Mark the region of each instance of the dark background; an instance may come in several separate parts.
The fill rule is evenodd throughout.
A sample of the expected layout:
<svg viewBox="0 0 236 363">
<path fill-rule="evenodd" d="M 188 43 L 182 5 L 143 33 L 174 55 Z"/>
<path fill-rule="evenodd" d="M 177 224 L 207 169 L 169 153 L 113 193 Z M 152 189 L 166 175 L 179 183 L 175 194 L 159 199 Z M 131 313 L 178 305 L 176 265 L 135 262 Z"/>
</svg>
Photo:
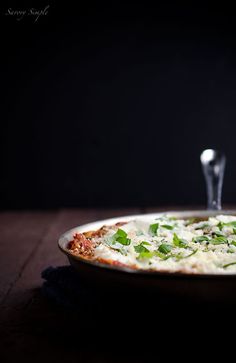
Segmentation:
<svg viewBox="0 0 236 363">
<path fill-rule="evenodd" d="M 1 160 L 0 192 L 1 208 L 47 208 L 81 206 L 152 206 L 205 204 L 205 187 L 198 155 L 205 148 L 215 148 L 226 151 L 227 161 L 223 198 L 225 203 L 236 203 L 235 179 L 236 171 L 236 17 L 221 7 L 214 9 L 206 4 L 202 5 L 161 3 L 152 4 L 147 2 L 114 2 L 109 5 L 101 2 L 85 2 L 77 7 L 68 1 L 60 4 L 49 0 L 15 5 L 11 2 L 1 3 L 1 40 L 0 45 L 1 79 L 1 124 L 0 128 Z M 18 9 L 43 8 L 50 4 L 48 15 L 41 17 L 36 23 L 31 15 L 19 21 L 13 16 L 6 16 L 7 8 Z"/>
</svg>

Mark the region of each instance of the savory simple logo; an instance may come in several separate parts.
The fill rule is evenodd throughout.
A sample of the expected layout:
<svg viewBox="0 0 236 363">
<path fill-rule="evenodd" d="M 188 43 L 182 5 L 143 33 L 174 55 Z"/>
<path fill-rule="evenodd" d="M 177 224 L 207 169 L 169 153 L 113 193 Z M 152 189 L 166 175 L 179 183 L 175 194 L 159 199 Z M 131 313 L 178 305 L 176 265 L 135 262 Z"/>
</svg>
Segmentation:
<svg viewBox="0 0 236 363">
<path fill-rule="evenodd" d="M 18 21 L 20 21 L 27 17 L 31 17 L 35 23 L 36 22 L 40 19 L 40 18 L 48 15 L 49 11 L 50 5 L 48 5 L 41 9 L 32 8 L 22 9 L 18 9 L 10 8 L 10 7 L 5 11 L 4 15 L 7 16 L 15 18 Z"/>
</svg>

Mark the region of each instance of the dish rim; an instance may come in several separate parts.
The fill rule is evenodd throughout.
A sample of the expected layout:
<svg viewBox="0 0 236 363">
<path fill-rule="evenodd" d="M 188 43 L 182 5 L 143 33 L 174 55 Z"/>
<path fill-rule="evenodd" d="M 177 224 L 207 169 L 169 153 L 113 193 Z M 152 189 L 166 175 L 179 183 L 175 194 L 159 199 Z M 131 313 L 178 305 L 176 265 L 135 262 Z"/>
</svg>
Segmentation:
<svg viewBox="0 0 236 363">
<path fill-rule="evenodd" d="M 159 217 L 163 215 L 170 215 L 177 218 L 209 217 L 223 214 L 236 216 L 236 209 L 228 210 L 211 211 L 209 210 L 187 210 L 183 211 L 173 210 L 153 213 L 129 215 L 121 216 L 99 220 L 78 226 L 68 230 L 61 235 L 58 240 L 58 247 L 68 258 L 73 260 L 78 263 L 83 263 L 90 266 L 105 269 L 105 270 L 126 273 L 133 275 L 155 277 L 160 278 L 172 278 L 176 277 L 180 278 L 207 279 L 205 278 L 216 279 L 218 278 L 223 279 L 232 279 L 236 278 L 236 273 L 221 274 L 217 273 L 215 274 L 209 273 L 205 274 L 199 273 L 191 273 L 164 271 L 134 269 L 124 266 L 110 265 L 98 261 L 88 260 L 80 256 L 74 255 L 66 246 L 71 239 L 74 233 L 79 232 L 83 233 L 84 232 L 98 229 L 104 225 L 114 224 L 122 221 L 127 222 L 134 219 L 145 219 Z"/>
</svg>

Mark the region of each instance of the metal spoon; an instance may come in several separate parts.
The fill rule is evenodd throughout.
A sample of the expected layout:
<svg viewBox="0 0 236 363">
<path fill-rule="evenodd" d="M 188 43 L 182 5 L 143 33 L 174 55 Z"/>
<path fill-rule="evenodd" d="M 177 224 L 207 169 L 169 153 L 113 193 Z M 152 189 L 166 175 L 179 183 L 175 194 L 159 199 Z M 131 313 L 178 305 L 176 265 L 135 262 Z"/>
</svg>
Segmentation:
<svg viewBox="0 0 236 363">
<path fill-rule="evenodd" d="M 206 182 L 207 190 L 208 210 L 221 210 L 221 200 L 223 181 L 226 159 L 225 155 L 221 152 L 216 150 L 210 149 L 206 149 L 201 153 L 200 158 L 204 175 Z"/>
</svg>

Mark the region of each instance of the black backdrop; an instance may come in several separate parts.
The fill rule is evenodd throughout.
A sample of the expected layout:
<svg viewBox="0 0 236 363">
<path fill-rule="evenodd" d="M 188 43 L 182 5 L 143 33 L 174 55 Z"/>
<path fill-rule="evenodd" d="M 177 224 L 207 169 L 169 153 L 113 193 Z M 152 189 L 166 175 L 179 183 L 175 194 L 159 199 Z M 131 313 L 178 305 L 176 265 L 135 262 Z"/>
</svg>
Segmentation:
<svg viewBox="0 0 236 363">
<path fill-rule="evenodd" d="M 206 6 L 159 4 L 114 2 L 109 5 L 88 2 L 77 7 L 68 1 L 62 4 L 48 1 L 14 6 L 11 2 L 1 5 L 1 132 L 1 159 L 0 194 L 2 208 L 48 208 L 62 206 L 109 206 L 164 205 L 171 204 L 188 205 L 205 203 L 205 188 L 199 160 L 201 150 L 209 147 L 225 150 L 227 161 L 223 198 L 225 202 L 236 202 L 235 180 L 236 176 L 236 17 Z M 36 23 L 33 16 L 26 15 L 20 20 L 9 12 L 18 9 L 43 8 L 49 4 L 48 14 L 40 17 Z"/>
</svg>

